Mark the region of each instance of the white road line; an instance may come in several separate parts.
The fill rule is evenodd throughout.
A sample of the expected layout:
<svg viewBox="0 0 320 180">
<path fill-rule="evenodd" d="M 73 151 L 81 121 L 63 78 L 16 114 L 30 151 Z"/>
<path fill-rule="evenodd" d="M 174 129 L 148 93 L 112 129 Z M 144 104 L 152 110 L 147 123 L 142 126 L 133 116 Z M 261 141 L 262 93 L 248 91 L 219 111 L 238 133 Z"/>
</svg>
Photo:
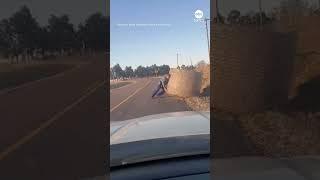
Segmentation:
<svg viewBox="0 0 320 180">
<path fill-rule="evenodd" d="M 80 68 L 83 65 L 77 65 L 77 66 L 73 68 L 66 71 L 61 72 L 57 74 L 47 77 L 46 77 L 36 80 L 24 83 L 24 84 L 19 85 L 15 87 L 6 88 L 0 91 L 0 95 L 6 94 L 12 91 L 14 91 L 18 89 L 26 87 L 40 82 L 46 80 L 53 79 L 64 75 L 65 74 L 73 71 Z"/>
<path fill-rule="evenodd" d="M 136 83 L 136 81 L 124 81 L 127 82 L 132 82 L 130 83 L 125 85 L 118 88 L 111 89 L 110 92 L 110 93 L 114 91 L 115 90 L 122 89 L 120 88 L 129 87 L 127 86 L 132 85 Z M 110 83 L 110 85 L 111 85 L 111 84 Z"/>
<path fill-rule="evenodd" d="M 114 111 L 114 110 L 124 103 L 126 102 L 136 94 L 148 85 L 150 84 L 151 80 L 149 80 L 144 86 L 138 89 L 132 94 L 130 95 L 125 99 L 117 105 L 110 109 L 110 112 Z"/>
<path fill-rule="evenodd" d="M 29 141 L 35 136 L 37 135 L 45 129 L 49 127 L 53 122 L 57 120 L 70 110 L 76 106 L 93 93 L 100 87 L 105 84 L 105 81 L 103 81 L 90 89 L 82 96 L 77 100 L 63 109 L 63 110 L 57 113 L 52 117 L 48 120 L 39 126 L 39 127 L 20 139 L 15 143 L 6 148 L 4 151 L 0 152 L 0 161 L 2 160 L 11 153 Z"/>
</svg>

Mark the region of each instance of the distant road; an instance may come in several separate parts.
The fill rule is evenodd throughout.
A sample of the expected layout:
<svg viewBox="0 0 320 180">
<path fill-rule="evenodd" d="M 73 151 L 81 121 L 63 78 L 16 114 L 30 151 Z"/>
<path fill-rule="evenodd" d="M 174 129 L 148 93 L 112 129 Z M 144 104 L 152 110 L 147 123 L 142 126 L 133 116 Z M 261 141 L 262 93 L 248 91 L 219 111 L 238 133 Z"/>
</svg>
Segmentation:
<svg viewBox="0 0 320 180">
<path fill-rule="evenodd" d="M 144 78 L 140 79 L 135 79 L 136 82 L 122 87 L 118 89 L 112 89 L 110 93 L 110 115 L 111 121 L 120 121 L 140 117 L 149 115 L 169 112 L 184 111 L 189 110 L 187 106 L 184 101 L 175 97 L 171 97 L 164 95 L 163 97 L 152 99 L 151 96 L 154 90 L 159 82 L 159 78 Z"/>
<path fill-rule="evenodd" d="M 5 94 L 0 95 L 0 179 L 77 179 L 80 177 L 91 177 L 105 175 L 106 167 L 107 144 L 106 123 L 107 113 L 105 110 L 106 104 L 105 69 L 106 55 L 100 55 L 102 56 L 92 57 L 86 61 L 93 62 L 54 78 L 41 81 Z"/>
</svg>

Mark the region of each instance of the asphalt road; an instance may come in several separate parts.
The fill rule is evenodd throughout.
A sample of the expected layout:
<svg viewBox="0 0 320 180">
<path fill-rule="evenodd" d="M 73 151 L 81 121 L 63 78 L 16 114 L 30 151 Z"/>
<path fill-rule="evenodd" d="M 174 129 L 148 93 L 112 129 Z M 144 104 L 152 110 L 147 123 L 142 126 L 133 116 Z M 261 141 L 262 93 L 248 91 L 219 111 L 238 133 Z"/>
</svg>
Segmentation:
<svg viewBox="0 0 320 180">
<path fill-rule="evenodd" d="M 172 96 L 164 95 L 158 98 L 152 99 L 151 96 L 156 87 L 159 82 L 159 78 L 143 78 L 139 79 L 135 79 L 133 83 L 110 91 L 110 121 L 120 121 L 150 115 L 169 112 L 185 111 L 189 110 L 188 106 L 180 99 Z"/>
<path fill-rule="evenodd" d="M 106 129 L 107 112 L 105 111 L 106 103 L 105 69 L 106 55 L 101 55 L 87 60 L 91 63 L 72 70 L 53 78 L 40 81 L 4 94 L 0 94 L 0 117 L 1 121 L 0 130 L 0 179 L 75 179 L 83 177 L 87 177 L 100 176 L 105 174 L 106 167 L 108 135 Z"/>
</svg>

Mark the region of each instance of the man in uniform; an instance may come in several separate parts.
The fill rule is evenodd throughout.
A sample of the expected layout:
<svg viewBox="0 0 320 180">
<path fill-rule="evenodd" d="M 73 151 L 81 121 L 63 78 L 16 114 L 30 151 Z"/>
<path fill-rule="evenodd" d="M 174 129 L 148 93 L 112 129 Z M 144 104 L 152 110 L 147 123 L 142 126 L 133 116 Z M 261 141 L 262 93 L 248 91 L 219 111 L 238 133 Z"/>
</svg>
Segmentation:
<svg viewBox="0 0 320 180">
<path fill-rule="evenodd" d="M 153 99 L 155 97 L 153 96 L 159 95 L 157 96 L 164 94 L 167 90 L 167 85 L 169 81 L 170 77 L 169 73 L 168 75 L 165 75 L 163 79 L 160 79 L 160 81 L 158 85 L 156 90 L 154 92 L 152 96 Z"/>
</svg>

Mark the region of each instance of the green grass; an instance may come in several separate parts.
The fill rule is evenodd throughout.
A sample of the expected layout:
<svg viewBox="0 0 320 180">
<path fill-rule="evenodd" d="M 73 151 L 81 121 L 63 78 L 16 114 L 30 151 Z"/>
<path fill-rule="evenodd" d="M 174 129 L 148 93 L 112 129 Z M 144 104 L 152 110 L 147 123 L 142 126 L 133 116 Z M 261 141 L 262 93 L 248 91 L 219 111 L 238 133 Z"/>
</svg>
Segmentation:
<svg viewBox="0 0 320 180">
<path fill-rule="evenodd" d="M 110 84 L 110 89 L 113 89 L 121 87 L 131 83 L 132 82 L 118 82 L 120 83 Z"/>
<path fill-rule="evenodd" d="M 72 68 L 75 65 L 63 64 L 38 64 L 40 65 L 29 66 L 22 68 L 13 69 L 10 71 L 0 71 L 0 89 L 3 89 L 17 86 L 32 81 L 38 80 L 47 77 L 52 76 Z"/>
</svg>

